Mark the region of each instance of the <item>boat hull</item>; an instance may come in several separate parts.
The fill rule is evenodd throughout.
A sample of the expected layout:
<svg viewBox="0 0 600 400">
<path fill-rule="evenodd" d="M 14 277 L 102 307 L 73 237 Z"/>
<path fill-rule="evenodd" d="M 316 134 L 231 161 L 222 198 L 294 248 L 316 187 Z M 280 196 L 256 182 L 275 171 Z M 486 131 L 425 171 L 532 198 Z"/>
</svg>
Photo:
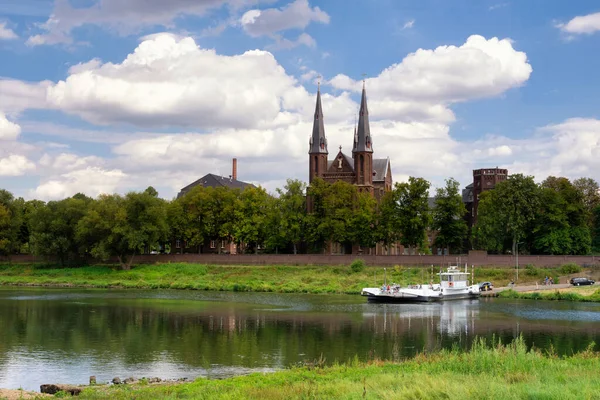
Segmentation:
<svg viewBox="0 0 600 400">
<path fill-rule="evenodd" d="M 480 292 L 466 289 L 462 290 L 444 290 L 444 292 L 428 290 L 424 291 L 418 290 L 401 290 L 397 292 L 383 292 L 377 289 L 371 288 L 366 288 L 362 290 L 362 295 L 367 297 L 368 302 L 377 303 L 425 303 L 447 301 L 453 300 L 472 299 L 479 298 Z"/>
</svg>

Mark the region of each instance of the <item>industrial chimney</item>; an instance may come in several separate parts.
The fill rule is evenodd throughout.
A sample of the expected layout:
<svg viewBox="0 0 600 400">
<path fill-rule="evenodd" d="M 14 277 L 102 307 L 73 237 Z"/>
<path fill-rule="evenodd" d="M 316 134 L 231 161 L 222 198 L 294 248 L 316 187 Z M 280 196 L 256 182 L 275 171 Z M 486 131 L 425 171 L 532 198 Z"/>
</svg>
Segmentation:
<svg viewBox="0 0 600 400">
<path fill-rule="evenodd" d="M 232 169 L 232 176 L 233 180 L 237 180 L 237 158 L 233 158 Z"/>
</svg>

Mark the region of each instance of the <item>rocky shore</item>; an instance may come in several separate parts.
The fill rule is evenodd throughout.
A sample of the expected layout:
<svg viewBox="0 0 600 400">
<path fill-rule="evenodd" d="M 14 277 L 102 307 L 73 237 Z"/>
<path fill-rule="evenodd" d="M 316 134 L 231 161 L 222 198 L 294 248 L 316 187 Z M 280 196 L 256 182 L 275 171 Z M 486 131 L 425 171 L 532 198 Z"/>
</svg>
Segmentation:
<svg viewBox="0 0 600 400">
<path fill-rule="evenodd" d="M 63 392 L 75 396 L 79 395 L 85 388 L 93 386 L 131 385 L 149 385 L 164 384 L 164 385 L 188 382 L 188 378 L 184 378 L 165 380 L 158 377 L 146 378 L 139 378 L 130 377 L 122 379 L 118 377 L 114 377 L 110 382 L 98 384 L 95 376 L 90 376 L 89 385 L 52 384 L 42 384 L 40 387 L 40 392 L 44 395 L 55 395 L 56 393 Z M 34 395 L 39 395 L 39 393 L 29 392 Z M 4 398 L 1 394 L 0 399 Z M 18 398 L 27 398 L 25 397 L 15 397 Z M 19 391 L 18 392 L 23 393 L 23 391 Z"/>
</svg>

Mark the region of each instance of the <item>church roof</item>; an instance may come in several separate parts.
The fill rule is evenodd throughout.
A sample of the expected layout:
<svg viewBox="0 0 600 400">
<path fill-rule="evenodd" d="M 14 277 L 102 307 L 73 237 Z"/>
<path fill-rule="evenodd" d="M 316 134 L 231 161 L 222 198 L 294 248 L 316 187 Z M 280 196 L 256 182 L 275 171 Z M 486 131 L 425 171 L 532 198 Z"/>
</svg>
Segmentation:
<svg viewBox="0 0 600 400">
<path fill-rule="evenodd" d="M 345 160 L 352 169 L 353 171 L 354 169 L 354 159 L 350 156 L 349 156 L 342 152 L 341 154 L 345 159 Z M 328 163 L 327 168 L 329 169 L 335 160 L 328 160 Z"/>
<path fill-rule="evenodd" d="M 368 111 L 365 87 L 363 84 L 361 103 L 360 107 L 358 125 L 355 137 L 355 141 L 354 145 L 353 152 L 373 152 L 372 141 L 370 131 L 370 127 L 368 115 Z"/>
<path fill-rule="evenodd" d="M 327 145 L 327 140 L 325 134 L 323 115 L 321 101 L 320 88 L 317 93 L 317 98 L 316 102 L 314 118 L 312 135 L 309 141 L 309 154 L 328 154 Z"/>
<path fill-rule="evenodd" d="M 389 167 L 389 158 L 385 158 L 387 159 L 373 159 L 373 169 L 375 173 L 374 177 L 373 178 L 373 182 L 378 181 L 384 181 Z"/>
<path fill-rule="evenodd" d="M 188 192 L 193 188 L 200 185 L 204 187 L 211 187 L 215 188 L 220 187 L 226 187 L 232 189 L 238 189 L 242 190 L 250 186 L 254 187 L 254 185 L 249 183 L 237 180 L 232 178 L 226 177 L 221 176 L 209 173 L 201 178 L 181 189 L 176 198 L 178 198 L 184 195 Z"/>
</svg>

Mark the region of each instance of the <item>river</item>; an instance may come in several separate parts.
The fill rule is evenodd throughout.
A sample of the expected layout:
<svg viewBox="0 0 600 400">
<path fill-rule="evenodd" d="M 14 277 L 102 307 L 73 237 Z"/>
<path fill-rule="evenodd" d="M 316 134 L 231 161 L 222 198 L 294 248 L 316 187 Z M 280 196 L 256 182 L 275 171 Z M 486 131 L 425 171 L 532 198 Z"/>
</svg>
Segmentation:
<svg viewBox="0 0 600 400">
<path fill-rule="evenodd" d="M 505 344 L 521 334 L 528 345 L 562 355 L 585 350 L 592 342 L 600 343 L 600 304 L 488 299 L 457 301 L 438 304 L 391 305 L 369 304 L 360 296 L 148 290 L 123 290 L 20 288 L 0 287 L 0 387 L 38 390 L 41 383 L 87 384 L 90 375 L 95 375 L 99 383 L 118 377 L 194 378 L 199 377 L 220 378 L 256 371 L 270 371 L 317 360 L 329 363 L 336 361 L 380 359 L 397 360 L 411 357 L 420 352 L 454 347 L 468 348 L 476 337 L 500 340 Z"/>
</svg>

